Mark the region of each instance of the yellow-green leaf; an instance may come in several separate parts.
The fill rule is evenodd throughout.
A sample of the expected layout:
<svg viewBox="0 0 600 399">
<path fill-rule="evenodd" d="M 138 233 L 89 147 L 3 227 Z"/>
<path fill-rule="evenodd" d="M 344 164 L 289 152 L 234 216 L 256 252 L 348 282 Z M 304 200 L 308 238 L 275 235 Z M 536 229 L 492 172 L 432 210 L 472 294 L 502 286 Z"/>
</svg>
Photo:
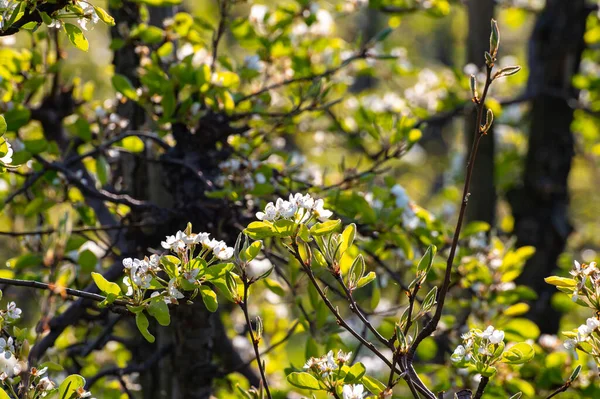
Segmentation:
<svg viewBox="0 0 600 399">
<path fill-rule="evenodd" d="M 87 52 L 89 48 L 89 43 L 87 39 L 84 35 L 81 29 L 75 25 L 69 23 L 65 23 L 64 26 L 68 37 L 72 44 L 79 49 Z"/>
</svg>

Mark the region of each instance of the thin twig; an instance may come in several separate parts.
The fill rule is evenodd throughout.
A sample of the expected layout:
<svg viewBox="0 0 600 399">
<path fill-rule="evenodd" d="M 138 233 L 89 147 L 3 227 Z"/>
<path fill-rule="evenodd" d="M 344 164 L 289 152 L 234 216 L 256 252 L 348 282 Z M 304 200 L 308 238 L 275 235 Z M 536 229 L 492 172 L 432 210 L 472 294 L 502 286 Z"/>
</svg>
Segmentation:
<svg viewBox="0 0 600 399">
<path fill-rule="evenodd" d="M 243 301 L 239 303 L 239 305 L 243 312 L 246 322 L 251 341 L 253 346 L 261 377 L 265 390 L 268 399 L 272 399 L 268 384 L 268 381 L 265 374 L 264 365 L 261 359 L 261 356 L 258 345 L 260 340 L 254 333 L 251 322 L 249 316 L 247 305 L 249 284 L 245 278 L 244 281 L 244 290 Z"/>
<path fill-rule="evenodd" d="M 91 300 L 98 302 L 101 302 L 107 299 L 106 297 L 98 294 L 88 292 L 65 287 L 61 287 L 55 284 L 49 283 L 51 284 L 30 280 L 22 280 L 16 279 L 0 278 L 0 284 L 4 284 L 14 286 L 19 286 L 47 290 L 56 293 L 65 293 L 74 297 L 78 297 Z M 113 304 L 125 306 L 129 304 L 128 302 L 121 300 L 117 300 L 113 302 Z"/>
</svg>

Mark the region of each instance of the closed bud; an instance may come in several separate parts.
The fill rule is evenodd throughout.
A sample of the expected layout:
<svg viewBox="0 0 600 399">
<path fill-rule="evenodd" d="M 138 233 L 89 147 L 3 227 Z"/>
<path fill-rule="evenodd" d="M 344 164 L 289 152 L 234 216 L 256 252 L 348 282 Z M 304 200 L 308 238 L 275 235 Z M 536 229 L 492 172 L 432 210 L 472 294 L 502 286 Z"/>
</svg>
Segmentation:
<svg viewBox="0 0 600 399">
<path fill-rule="evenodd" d="M 475 76 L 476 75 L 471 75 L 470 80 L 470 86 L 473 100 L 477 100 L 478 99 L 477 84 L 477 80 Z"/>
<path fill-rule="evenodd" d="M 490 53 L 492 56 L 492 58 L 496 58 L 497 53 L 498 51 L 500 37 L 499 39 L 499 32 L 497 22 L 494 18 L 491 21 L 490 49 Z"/>
</svg>

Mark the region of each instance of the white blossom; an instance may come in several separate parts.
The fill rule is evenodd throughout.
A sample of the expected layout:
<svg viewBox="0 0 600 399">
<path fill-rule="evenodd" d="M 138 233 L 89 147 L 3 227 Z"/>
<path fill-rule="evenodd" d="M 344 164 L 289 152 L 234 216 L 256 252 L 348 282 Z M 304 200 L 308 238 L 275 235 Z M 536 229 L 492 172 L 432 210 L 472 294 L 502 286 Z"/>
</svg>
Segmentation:
<svg viewBox="0 0 600 399">
<path fill-rule="evenodd" d="M 366 392 L 364 392 L 364 388 L 362 384 L 356 384 L 354 385 L 344 385 L 342 391 L 343 395 L 343 399 L 362 399 L 366 394 Z"/>
<path fill-rule="evenodd" d="M 16 303 L 11 301 L 12 302 L 9 302 L 7 306 L 6 317 L 12 321 L 16 320 L 20 318 L 22 313 L 22 310 L 16 306 Z"/>
</svg>

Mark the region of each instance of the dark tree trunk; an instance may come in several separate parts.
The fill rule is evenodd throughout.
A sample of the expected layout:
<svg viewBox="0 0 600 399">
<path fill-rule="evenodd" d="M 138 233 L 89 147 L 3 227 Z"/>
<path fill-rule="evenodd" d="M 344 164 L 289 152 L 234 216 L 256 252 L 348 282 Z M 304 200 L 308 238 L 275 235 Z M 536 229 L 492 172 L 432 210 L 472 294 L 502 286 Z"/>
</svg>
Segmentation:
<svg viewBox="0 0 600 399">
<path fill-rule="evenodd" d="M 584 46 L 584 35 L 588 12 L 584 0 L 548 0 L 546 7 L 537 19 L 531 38 L 529 48 L 530 77 L 528 83 L 528 95 L 533 97 L 529 138 L 529 145 L 522 186 L 508 193 L 515 220 L 515 230 L 518 246 L 531 245 L 536 247 L 536 254 L 528 261 L 518 282 L 530 285 L 540 297 L 532 306 L 529 316 L 535 321 L 543 332 L 556 333 L 560 319 L 552 314 L 550 299 L 555 290 L 543 281 L 555 268 L 558 257 L 563 250 L 572 228 L 568 218 L 568 178 L 574 153 L 574 140 L 571 128 L 574 113 L 568 102 L 578 96 L 571 83 L 573 76 L 578 70 Z"/>
<path fill-rule="evenodd" d="M 202 128 L 193 135 L 183 124 L 173 124 L 173 134 L 178 144 L 164 155 L 157 154 L 149 141 L 142 158 L 131 154 L 123 154 L 119 164 L 124 190 L 133 197 L 154 203 L 171 212 L 133 212 L 130 217 L 133 222 L 155 222 L 161 226 L 128 236 L 127 240 L 135 245 L 138 258 L 148 254 L 147 249 L 160 247 L 160 240 L 178 230 L 184 230 L 188 222 L 192 223 L 195 232 L 205 231 L 232 244 L 235 240 L 238 232 L 234 227 L 233 219 L 239 220 L 236 210 L 224 202 L 207 199 L 204 193 L 209 187 L 189 170 L 197 170 L 210 181 L 219 173 L 218 164 L 231 154 L 226 143 L 226 137 L 235 132 L 229 125 L 226 119 L 218 115 L 208 114 L 201 123 Z M 141 338 L 132 349 L 134 363 L 142 363 L 152 358 L 156 352 L 168 348 L 166 355 L 140 376 L 144 399 L 207 399 L 211 397 L 213 380 L 217 376 L 215 358 L 218 353 L 223 369 L 234 369 L 244 363 L 233 350 L 218 313 L 210 313 L 200 299 L 191 305 L 181 303 L 172 314 L 172 324 L 168 327 L 155 326 L 151 329 L 156 337 L 155 344 L 148 344 Z M 139 82 L 137 71 L 140 59 L 131 43 L 114 52 L 115 72 L 124 75 L 136 86 Z M 127 130 L 143 130 L 147 122 L 143 108 L 132 102 L 127 102 L 119 105 L 117 113 L 130 121 Z M 123 7 L 110 11 L 117 21 L 124 21 L 130 29 L 140 21 L 139 5 L 130 1 L 122 1 Z M 165 19 L 174 15 L 175 7 L 150 7 L 150 23 L 160 26 Z M 256 387 L 260 381 L 249 367 L 239 371 Z M 121 38 L 120 23 L 111 30 L 113 38 Z M 146 162 L 145 158 L 158 158 L 166 162 L 152 163 Z M 169 160 L 186 163 L 187 168 L 169 162 Z M 224 142 L 223 149 L 217 151 L 216 142 Z"/>
<path fill-rule="evenodd" d="M 494 131 L 490 129 L 485 139 L 481 140 L 475 166 L 473 172 L 469 205 L 466 212 L 467 221 L 484 221 L 494 226 L 496 211 L 496 195 L 494 175 L 495 171 L 494 164 Z M 481 70 L 485 65 L 484 53 L 489 50 L 490 22 L 494 15 L 494 0 L 469 0 L 467 4 L 469 29 L 467 43 L 467 62 L 475 65 Z M 466 118 L 465 133 L 467 149 L 472 148 L 476 126 L 474 113 L 470 113 Z"/>
</svg>

